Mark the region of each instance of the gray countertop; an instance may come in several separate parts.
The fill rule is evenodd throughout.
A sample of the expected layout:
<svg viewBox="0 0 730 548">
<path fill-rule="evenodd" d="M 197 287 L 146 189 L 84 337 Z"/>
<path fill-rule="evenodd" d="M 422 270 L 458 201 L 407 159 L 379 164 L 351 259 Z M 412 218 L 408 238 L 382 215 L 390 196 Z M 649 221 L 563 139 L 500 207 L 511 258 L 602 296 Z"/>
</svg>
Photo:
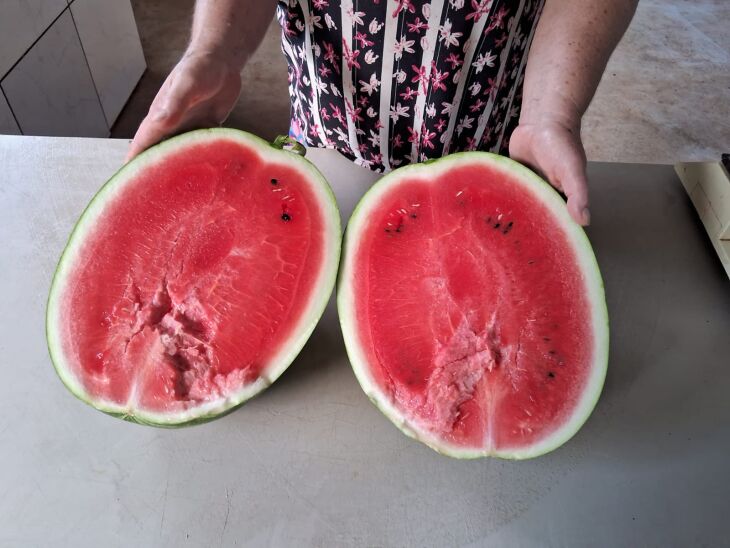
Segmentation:
<svg viewBox="0 0 730 548">
<path fill-rule="evenodd" d="M 593 223 L 589 231 L 605 280 L 612 331 L 609 373 L 602 398 L 586 426 L 563 448 L 532 461 L 453 461 L 404 436 L 366 399 L 350 369 L 332 305 L 297 361 L 271 388 L 233 414 L 207 425 L 179 430 L 159 430 L 126 423 L 104 415 L 74 399 L 56 377 L 45 347 L 44 316 L 48 286 L 67 235 L 92 194 L 120 165 L 126 149 L 126 141 L 0 136 L 0 328 L 2 395 L 0 399 L 0 546 L 419 546 L 720 546 L 730 541 L 730 284 L 671 166 L 590 164 Z M 309 153 L 332 183 L 346 216 L 374 176 L 326 150 Z"/>
</svg>

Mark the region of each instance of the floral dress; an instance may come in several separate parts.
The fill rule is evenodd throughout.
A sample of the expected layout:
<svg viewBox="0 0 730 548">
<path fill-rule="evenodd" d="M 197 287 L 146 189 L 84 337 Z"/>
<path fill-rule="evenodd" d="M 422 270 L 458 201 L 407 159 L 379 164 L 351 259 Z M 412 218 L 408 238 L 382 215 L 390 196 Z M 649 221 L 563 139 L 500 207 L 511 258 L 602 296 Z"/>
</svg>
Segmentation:
<svg viewBox="0 0 730 548">
<path fill-rule="evenodd" d="M 291 136 L 307 146 L 334 148 L 358 164 L 381 171 L 463 150 L 488 150 L 505 153 L 518 119 L 527 53 L 545 0 L 281 0 L 276 11 L 282 30 L 282 48 L 288 63 L 291 104 Z"/>
</svg>

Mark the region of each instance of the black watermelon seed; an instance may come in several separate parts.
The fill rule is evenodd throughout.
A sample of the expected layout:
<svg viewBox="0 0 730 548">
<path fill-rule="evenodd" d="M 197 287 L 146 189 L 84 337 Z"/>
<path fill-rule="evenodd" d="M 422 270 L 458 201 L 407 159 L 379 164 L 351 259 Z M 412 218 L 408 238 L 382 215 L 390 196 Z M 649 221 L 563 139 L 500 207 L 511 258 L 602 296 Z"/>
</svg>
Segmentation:
<svg viewBox="0 0 730 548">
<path fill-rule="evenodd" d="M 488 216 L 485 221 L 487 223 L 491 223 L 491 216 Z"/>
<path fill-rule="evenodd" d="M 534 260 L 530 260 L 526 263 L 529 265 L 535 264 L 534 263 L 535 261 Z"/>
<path fill-rule="evenodd" d="M 555 378 L 555 373 L 551 371 L 549 371 L 547 375 L 550 378 Z"/>
<path fill-rule="evenodd" d="M 415 213 L 411 213 L 413 214 L 410 214 L 410 217 L 413 219 L 417 218 L 417 215 Z"/>
<path fill-rule="evenodd" d="M 503 231 L 503 234 L 505 234 L 509 233 L 513 226 L 513 222 L 511 220 L 506 226 Z"/>
<path fill-rule="evenodd" d="M 291 220 L 291 216 L 287 213 L 283 213 L 281 216 L 281 219 L 286 222 L 290 221 Z"/>
<path fill-rule="evenodd" d="M 545 341 L 548 341 L 548 343 L 551 339 L 548 337 L 543 337 L 544 342 Z"/>
<path fill-rule="evenodd" d="M 500 221 L 499 223 L 498 221 L 497 223 L 493 225 L 495 229 L 498 229 L 501 225 Z"/>
<path fill-rule="evenodd" d="M 270 181 L 272 185 L 278 185 L 278 180 L 276 178 L 272 178 Z"/>
<path fill-rule="evenodd" d="M 556 353 L 556 351 L 554 350 L 550 350 L 549 353 L 551 355 L 555 355 Z"/>
</svg>

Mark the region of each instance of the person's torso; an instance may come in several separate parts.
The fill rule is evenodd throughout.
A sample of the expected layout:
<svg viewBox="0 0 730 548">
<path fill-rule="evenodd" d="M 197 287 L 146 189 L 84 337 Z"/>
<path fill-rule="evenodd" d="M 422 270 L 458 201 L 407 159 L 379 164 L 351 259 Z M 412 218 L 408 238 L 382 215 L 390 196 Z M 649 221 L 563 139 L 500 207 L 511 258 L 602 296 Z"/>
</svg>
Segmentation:
<svg viewBox="0 0 730 548">
<path fill-rule="evenodd" d="M 282 27 L 282 47 L 289 65 L 290 94 L 292 102 L 290 135 L 308 146 L 335 148 L 356 162 L 378 171 L 463 150 L 489 150 L 504 152 L 518 117 L 527 53 L 544 0 L 291 0 L 278 2 L 278 17 Z"/>
</svg>

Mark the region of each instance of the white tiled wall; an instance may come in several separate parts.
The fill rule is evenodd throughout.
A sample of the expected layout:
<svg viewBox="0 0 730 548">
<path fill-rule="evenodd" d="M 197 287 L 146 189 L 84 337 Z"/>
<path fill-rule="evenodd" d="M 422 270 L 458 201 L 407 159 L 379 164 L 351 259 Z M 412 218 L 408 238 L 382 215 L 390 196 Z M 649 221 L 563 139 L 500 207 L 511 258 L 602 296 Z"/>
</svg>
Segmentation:
<svg viewBox="0 0 730 548">
<path fill-rule="evenodd" d="M 110 0 L 75 0 L 70 7 L 108 124 L 113 124 L 124 105 L 131 91 L 130 84 L 138 81 L 146 67 L 141 45 L 131 6 L 128 1 Z"/>
<path fill-rule="evenodd" d="M 106 136 L 146 68 L 130 0 L 0 0 L 0 87 L 3 93 L 0 102 L 0 133 L 20 132 L 28 135 Z"/>
<path fill-rule="evenodd" d="M 16 135 L 20 133 L 19 129 L 4 95 L 0 94 L 0 134 L 12 135 Z"/>
<path fill-rule="evenodd" d="M 70 14 L 67 10 L 21 60 L 2 82 L 1 86 L 23 133 L 31 135 L 74 136 L 108 136 L 108 127 Z"/>
<path fill-rule="evenodd" d="M 67 7 L 66 0 L 0 0 L 0 78 L 7 73 L 14 64 L 33 43 L 50 25 L 55 18 Z"/>
</svg>

